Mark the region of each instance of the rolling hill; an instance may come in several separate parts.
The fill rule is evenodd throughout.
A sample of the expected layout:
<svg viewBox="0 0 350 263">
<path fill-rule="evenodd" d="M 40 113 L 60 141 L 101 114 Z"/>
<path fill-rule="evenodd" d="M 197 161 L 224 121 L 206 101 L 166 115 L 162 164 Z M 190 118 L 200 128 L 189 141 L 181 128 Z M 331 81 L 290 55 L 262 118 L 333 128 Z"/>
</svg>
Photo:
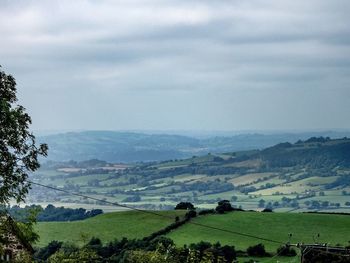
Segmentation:
<svg viewBox="0 0 350 263">
<path fill-rule="evenodd" d="M 350 222 L 350 216 L 338 215 L 302 214 L 272 213 L 244 212 L 234 212 L 221 215 L 214 215 L 200 216 L 192 220 L 197 223 L 241 233 L 278 241 L 285 243 L 289 241 L 289 233 L 293 234 L 291 243 L 306 242 L 304 243 L 312 242 L 317 234 L 320 234 L 319 242 L 323 243 L 347 245 L 350 232 L 349 226 Z M 40 236 L 39 247 L 47 244 L 52 240 L 57 240 L 71 242 L 78 244 L 82 244 L 92 237 L 99 237 L 104 243 L 125 237 L 130 239 L 137 238 L 141 238 L 161 229 L 174 221 L 165 218 L 133 211 L 134 212 L 117 212 L 101 215 L 81 221 L 69 222 L 39 222 L 36 228 Z M 188 223 L 170 232 L 167 236 L 175 241 L 176 245 L 181 246 L 202 241 L 206 241 L 214 243 L 218 242 L 235 246 L 238 250 L 244 250 L 249 246 L 255 245 L 259 243 L 263 243 L 268 251 L 274 252 L 280 244 L 273 243 L 250 237 L 244 237 L 230 233 L 206 228 Z M 167 211 L 159 212 L 165 215 L 170 216 L 183 215 L 184 211 Z"/>
<path fill-rule="evenodd" d="M 289 241 L 289 234 L 293 234 L 290 242 L 295 244 L 300 242 L 309 243 L 314 242 L 315 235 L 320 234 L 318 242 L 322 243 L 347 245 L 350 232 L 348 227 L 350 223 L 350 216 L 338 215 L 331 215 L 292 213 L 268 213 L 246 212 L 233 212 L 222 215 L 209 215 L 196 218 L 193 222 L 247 234 L 274 240 L 286 243 Z M 263 243 L 266 249 L 271 252 L 275 251 L 280 245 L 266 241 L 219 231 L 215 231 L 191 224 L 187 224 L 167 235 L 167 236 L 175 241 L 176 244 L 180 246 L 187 244 L 199 242 L 202 240 L 213 243 L 218 242 L 225 244 L 233 245 L 240 250 L 244 250 L 248 247 L 259 243 Z"/>
<path fill-rule="evenodd" d="M 32 180 L 48 185 L 55 186 L 73 192 L 80 192 L 96 198 L 112 201 L 116 201 L 147 209 L 172 209 L 179 201 L 189 201 L 200 207 L 214 207 L 218 200 L 225 199 L 231 200 L 237 207 L 241 206 L 245 209 L 261 209 L 268 207 L 278 211 L 313 211 L 318 210 L 327 211 L 350 212 L 349 198 L 350 194 L 350 139 L 332 139 L 321 137 L 314 137 L 307 140 L 294 143 L 282 143 L 265 149 L 217 154 L 208 154 L 185 159 L 133 164 L 115 164 L 94 160 L 82 162 L 51 163 L 43 166 L 41 170 L 32 176 Z M 64 193 L 57 193 L 49 189 L 34 187 L 27 201 L 31 203 L 50 203 L 68 206 L 94 208 L 107 204 L 81 198 Z"/>
<path fill-rule="evenodd" d="M 158 212 L 165 217 L 160 217 L 150 214 L 146 214 L 134 211 L 118 212 L 103 214 L 95 217 L 80 221 L 66 222 L 39 222 L 36 227 L 36 230 L 40 236 L 40 240 L 37 244 L 39 247 L 47 245 L 50 241 L 55 240 L 70 242 L 80 246 L 93 237 L 98 237 L 104 242 L 111 241 L 125 237 L 129 239 L 140 239 L 153 233 L 169 225 L 174 222 L 176 216 L 183 216 L 186 212 L 177 210 L 175 211 L 166 211 Z"/>
<path fill-rule="evenodd" d="M 225 136 L 220 135 L 192 136 L 164 134 L 154 134 L 125 132 L 103 131 L 86 131 L 84 132 L 72 132 L 42 136 L 37 139 L 41 142 L 46 142 L 49 146 L 49 153 L 48 160 L 55 161 L 67 161 L 71 160 L 80 161 L 92 159 L 98 159 L 110 162 L 121 162 L 160 161 L 172 159 L 179 159 L 192 157 L 194 155 L 203 155 L 209 153 L 216 153 L 262 149 L 269 147 L 281 142 L 295 142 L 300 139 L 304 140 L 313 136 L 329 136 L 333 138 L 340 138 L 346 136 L 350 136 L 350 132 L 315 132 L 293 133 L 282 133 L 260 134 L 256 133 L 233 135 L 225 134 Z"/>
</svg>

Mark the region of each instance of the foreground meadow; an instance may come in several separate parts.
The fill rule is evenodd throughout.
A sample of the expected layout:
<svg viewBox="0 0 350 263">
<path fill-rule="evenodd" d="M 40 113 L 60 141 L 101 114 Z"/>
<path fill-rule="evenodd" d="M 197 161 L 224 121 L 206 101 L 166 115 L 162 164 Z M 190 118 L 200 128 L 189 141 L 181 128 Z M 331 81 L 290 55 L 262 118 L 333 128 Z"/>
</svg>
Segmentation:
<svg viewBox="0 0 350 263">
<path fill-rule="evenodd" d="M 192 222 L 241 233 L 253 235 L 286 243 L 289 239 L 288 234 L 292 234 L 291 243 L 301 242 L 313 244 L 315 235 L 320 234 L 319 242 L 323 243 L 348 245 L 350 233 L 350 216 L 343 215 L 288 213 L 231 212 L 223 215 L 218 214 L 202 216 L 192 219 Z M 36 229 L 40 235 L 40 240 L 36 246 L 40 247 L 45 246 L 52 240 L 71 242 L 81 245 L 92 237 L 97 237 L 106 242 L 124 237 L 131 239 L 135 238 L 139 239 L 161 229 L 174 222 L 176 216 L 183 216 L 186 211 L 169 211 L 157 212 L 167 217 L 162 217 L 135 211 L 126 212 L 112 212 L 81 221 L 67 222 L 38 222 Z M 178 246 L 205 241 L 213 243 L 218 242 L 235 246 L 239 250 L 244 250 L 249 246 L 263 243 L 269 252 L 275 252 L 279 245 L 274 243 L 238 235 L 227 232 L 210 229 L 188 223 L 168 233 L 167 237 L 173 239 Z"/>
</svg>

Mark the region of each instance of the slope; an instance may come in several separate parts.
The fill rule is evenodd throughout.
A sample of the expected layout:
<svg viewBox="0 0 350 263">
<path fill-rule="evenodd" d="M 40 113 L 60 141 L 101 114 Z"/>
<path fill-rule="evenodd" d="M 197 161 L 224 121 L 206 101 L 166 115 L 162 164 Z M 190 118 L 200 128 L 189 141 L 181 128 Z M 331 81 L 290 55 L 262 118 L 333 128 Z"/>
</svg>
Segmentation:
<svg viewBox="0 0 350 263">
<path fill-rule="evenodd" d="M 131 211 L 127 212 L 118 212 L 103 214 L 95 217 L 80 221 L 68 222 L 39 222 L 36 226 L 36 230 L 40 236 L 40 240 L 36 245 L 40 247 L 47 245 L 50 241 L 55 240 L 70 242 L 77 245 L 81 245 L 89 240 L 93 237 L 98 237 L 104 242 L 111 241 L 125 237 L 129 239 L 140 239 L 169 225 L 175 221 L 175 217 L 184 215 L 184 211 L 163 211 L 159 213 L 167 217 L 161 217 L 154 215 Z"/>
<path fill-rule="evenodd" d="M 337 244 L 348 245 L 348 238 L 350 234 L 350 216 L 340 215 L 307 214 L 301 213 L 296 214 L 286 213 L 268 213 L 246 212 L 234 212 L 221 215 L 212 215 L 197 217 L 193 222 L 247 234 L 274 240 L 284 243 L 288 242 L 290 233 L 293 235 L 290 241 L 294 243 L 302 242 L 307 243 L 314 243 L 314 238 L 317 234 L 321 234 L 318 242 L 335 245 Z M 174 240 L 177 245 L 181 246 L 187 244 L 203 241 L 208 241 L 208 242 L 234 245 L 237 249 L 244 250 L 248 247 L 259 243 L 263 243 L 268 251 L 274 252 L 281 245 L 261 240 L 232 234 L 227 232 L 217 231 L 190 224 L 186 224 L 180 228 L 175 230 L 166 236 Z"/>
</svg>

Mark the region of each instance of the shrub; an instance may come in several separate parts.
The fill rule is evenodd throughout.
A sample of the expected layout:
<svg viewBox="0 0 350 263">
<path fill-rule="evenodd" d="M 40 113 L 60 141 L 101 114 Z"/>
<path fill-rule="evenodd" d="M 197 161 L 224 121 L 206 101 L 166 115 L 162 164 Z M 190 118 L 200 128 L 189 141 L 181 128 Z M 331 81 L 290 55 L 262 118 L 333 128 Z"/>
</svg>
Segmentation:
<svg viewBox="0 0 350 263">
<path fill-rule="evenodd" d="M 190 210 L 190 211 L 186 213 L 185 217 L 188 219 L 196 217 L 197 215 L 196 211 L 192 210 Z"/>
<path fill-rule="evenodd" d="M 258 245 L 248 247 L 247 252 L 248 255 L 251 256 L 259 256 L 261 257 L 270 255 L 266 252 L 264 245 L 260 243 L 261 244 L 256 244 Z"/>
<path fill-rule="evenodd" d="M 277 254 L 282 256 L 293 257 L 297 255 L 297 254 L 296 250 L 292 248 L 289 246 L 282 246 L 277 249 Z"/>
<path fill-rule="evenodd" d="M 175 210 L 192 210 L 194 209 L 194 205 L 192 203 L 188 202 L 181 202 L 177 204 L 175 208 Z"/>
<path fill-rule="evenodd" d="M 215 210 L 213 209 L 207 209 L 199 211 L 198 215 L 199 213 L 199 215 L 214 214 L 215 212 Z"/>
<path fill-rule="evenodd" d="M 234 210 L 232 206 L 231 205 L 230 201 L 226 200 L 222 200 L 218 202 L 218 205 L 215 210 L 219 213 L 222 214 L 227 211 L 230 212 L 228 211 L 232 211 Z"/>
<path fill-rule="evenodd" d="M 36 251 L 35 256 L 34 254 L 35 259 L 38 259 L 46 261 L 50 256 L 54 254 L 60 249 L 61 249 L 63 243 L 59 241 L 53 240 L 45 247 L 41 248 L 40 249 Z"/>
</svg>

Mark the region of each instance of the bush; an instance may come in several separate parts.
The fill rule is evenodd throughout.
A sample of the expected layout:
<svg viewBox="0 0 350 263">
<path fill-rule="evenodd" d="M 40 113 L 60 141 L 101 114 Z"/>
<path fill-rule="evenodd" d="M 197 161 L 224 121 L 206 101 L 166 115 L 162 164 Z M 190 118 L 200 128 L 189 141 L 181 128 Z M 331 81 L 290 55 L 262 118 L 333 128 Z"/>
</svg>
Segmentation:
<svg viewBox="0 0 350 263">
<path fill-rule="evenodd" d="M 215 212 L 215 210 L 213 209 L 207 209 L 199 211 L 199 213 L 197 214 L 201 215 L 214 214 Z"/>
<path fill-rule="evenodd" d="M 195 257 L 199 260 L 195 262 L 208 262 L 204 259 L 209 255 L 213 256 L 210 258 L 214 261 L 209 261 L 212 262 L 219 262 L 217 258 L 222 257 L 226 260 L 223 262 L 233 262 L 234 259 L 236 259 L 236 254 L 237 254 L 235 249 L 234 246 L 229 246 L 227 245 L 223 246 L 218 242 L 214 244 L 208 243 L 210 242 L 201 241 L 201 242 L 194 244 L 190 244 L 189 248 L 194 251 L 197 251 L 198 253 L 197 257 Z"/>
<path fill-rule="evenodd" d="M 43 260 L 46 261 L 50 256 L 54 254 L 60 249 L 61 249 L 63 243 L 59 241 L 53 240 L 45 247 L 41 248 L 38 250 L 36 252 L 34 256 L 35 259 Z"/>
<path fill-rule="evenodd" d="M 192 203 L 188 202 L 181 202 L 177 204 L 175 208 L 175 210 L 192 210 L 194 209 L 194 205 Z"/>
<path fill-rule="evenodd" d="M 175 245 L 173 240 L 163 236 L 159 236 L 150 241 L 148 247 L 147 246 L 146 250 L 151 251 L 153 251 L 157 249 L 160 245 L 164 247 L 164 248 L 168 248 Z"/>
<path fill-rule="evenodd" d="M 185 217 L 188 219 L 196 217 L 197 215 L 196 211 L 192 210 L 190 210 L 190 211 L 186 213 Z"/>
<path fill-rule="evenodd" d="M 292 248 L 289 246 L 282 246 L 277 249 L 277 254 L 281 256 L 293 257 L 297 255 L 297 254 L 296 250 Z"/>
<path fill-rule="evenodd" d="M 227 211 L 227 212 L 232 211 L 234 210 L 232 206 L 231 205 L 230 201 L 226 200 L 222 200 L 218 202 L 218 205 L 215 210 L 220 214 L 222 214 Z"/>
<path fill-rule="evenodd" d="M 266 252 L 264 245 L 260 243 L 261 244 L 256 244 L 258 245 L 248 247 L 247 252 L 248 255 L 251 256 L 261 256 L 259 257 L 268 256 L 270 255 Z"/>
</svg>

